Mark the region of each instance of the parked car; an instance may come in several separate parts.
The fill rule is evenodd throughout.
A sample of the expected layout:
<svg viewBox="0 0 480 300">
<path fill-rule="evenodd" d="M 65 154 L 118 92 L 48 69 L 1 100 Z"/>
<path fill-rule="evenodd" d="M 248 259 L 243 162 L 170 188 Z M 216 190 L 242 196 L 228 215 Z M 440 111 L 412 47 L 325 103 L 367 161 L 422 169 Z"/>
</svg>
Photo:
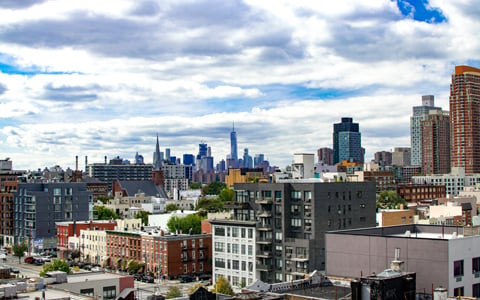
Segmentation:
<svg viewBox="0 0 480 300">
<path fill-rule="evenodd" d="M 102 271 L 102 268 L 99 266 L 95 266 L 91 268 L 91 271 L 96 272 Z"/>
<path fill-rule="evenodd" d="M 194 281 L 194 277 L 189 275 L 180 275 L 178 278 L 180 283 L 185 283 L 192 282 Z"/>
<path fill-rule="evenodd" d="M 26 263 L 32 264 L 34 262 L 35 258 L 32 256 L 27 256 L 24 260 L 25 264 Z"/>
<path fill-rule="evenodd" d="M 45 261 L 41 258 L 34 258 L 33 263 L 35 265 L 41 265 L 45 264 Z"/>
<path fill-rule="evenodd" d="M 10 272 L 16 274 L 20 273 L 19 269 L 14 267 L 10 267 Z"/>
<path fill-rule="evenodd" d="M 144 275 L 143 277 L 142 275 L 141 281 L 144 282 L 150 283 L 154 283 L 154 277 L 149 275 Z"/>
</svg>

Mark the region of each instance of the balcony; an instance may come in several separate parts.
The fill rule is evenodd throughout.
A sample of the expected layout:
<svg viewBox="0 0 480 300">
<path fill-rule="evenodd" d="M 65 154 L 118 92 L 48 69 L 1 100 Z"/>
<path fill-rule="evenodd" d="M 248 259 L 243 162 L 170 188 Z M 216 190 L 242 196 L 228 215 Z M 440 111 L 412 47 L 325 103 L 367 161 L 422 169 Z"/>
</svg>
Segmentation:
<svg viewBox="0 0 480 300">
<path fill-rule="evenodd" d="M 272 253 L 269 251 L 258 251 L 256 254 L 257 257 L 266 258 L 270 258 L 272 257 Z"/>
<path fill-rule="evenodd" d="M 272 244 L 272 240 L 271 238 L 267 238 L 261 237 L 262 238 L 257 238 L 256 241 L 257 244 L 262 244 L 267 245 Z"/>
<path fill-rule="evenodd" d="M 256 198 L 255 203 L 260 204 L 269 204 L 273 203 L 273 202 L 272 198 L 263 198 L 261 199 L 257 199 Z"/>
<path fill-rule="evenodd" d="M 311 226 L 305 226 L 304 229 L 306 231 L 311 231 Z"/>
<path fill-rule="evenodd" d="M 305 211 L 305 216 L 307 217 L 311 217 L 312 213 L 309 211 Z"/>
<path fill-rule="evenodd" d="M 260 224 L 257 226 L 257 230 L 262 231 L 272 231 L 272 225 L 270 224 Z"/>
<path fill-rule="evenodd" d="M 246 209 L 250 207 L 248 202 L 241 202 L 229 201 L 224 203 L 224 208 L 237 209 Z"/>
<path fill-rule="evenodd" d="M 258 215 L 258 217 L 267 218 L 268 218 L 272 217 L 272 213 L 269 211 L 261 211 Z"/>
<path fill-rule="evenodd" d="M 294 261 L 303 262 L 307 262 L 309 259 L 307 255 L 298 255 L 294 257 L 290 260 Z"/>
<path fill-rule="evenodd" d="M 273 267 L 271 265 L 261 264 L 256 264 L 256 269 L 259 271 L 268 271 L 266 272 L 272 271 Z"/>
</svg>

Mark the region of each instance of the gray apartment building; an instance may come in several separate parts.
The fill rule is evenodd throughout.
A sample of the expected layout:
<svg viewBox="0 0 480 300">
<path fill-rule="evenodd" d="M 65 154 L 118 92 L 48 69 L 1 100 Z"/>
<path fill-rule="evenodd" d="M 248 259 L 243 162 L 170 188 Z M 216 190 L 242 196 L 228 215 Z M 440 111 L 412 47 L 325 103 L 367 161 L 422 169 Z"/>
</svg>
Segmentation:
<svg viewBox="0 0 480 300">
<path fill-rule="evenodd" d="M 234 184 L 235 196 L 235 201 L 225 205 L 233 210 L 233 220 L 228 222 L 221 220 L 210 220 L 212 226 L 214 250 L 213 255 L 213 274 L 220 273 L 227 276 L 235 276 L 237 270 L 229 268 L 229 261 L 236 258 L 235 253 L 230 253 L 229 249 L 234 247 L 234 240 L 231 245 L 226 245 L 226 251 L 215 242 L 225 240 L 225 234 L 237 227 L 237 231 L 247 229 L 251 226 L 255 227 L 255 236 L 245 242 L 254 241 L 253 257 L 256 265 L 248 270 L 254 273 L 254 278 L 269 283 L 288 281 L 304 278 L 309 272 L 325 269 L 325 232 L 330 230 L 359 228 L 375 226 L 375 183 L 363 182 L 323 182 L 305 179 L 307 180 L 289 180 L 277 183 L 246 183 Z M 216 257 L 220 257 L 227 262 L 219 267 L 215 263 Z M 227 230 L 216 231 L 216 227 L 223 227 Z"/>
<path fill-rule="evenodd" d="M 127 180 L 152 180 L 152 176 L 153 164 L 122 164 L 115 161 L 109 163 L 96 163 L 88 165 L 89 172 L 89 176 L 94 178 L 102 182 L 107 183 L 110 191 L 112 190 L 112 184 L 115 179 L 126 181 Z"/>
<path fill-rule="evenodd" d="M 86 183 L 19 183 L 17 191 L 14 194 L 14 238 L 16 242 L 27 242 L 30 250 L 35 247 L 40 250 L 54 248 L 56 247 L 56 222 L 79 220 L 88 220 L 90 209 L 93 199 L 92 193 L 87 190 Z"/>
<path fill-rule="evenodd" d="M 330 277 L 357 278 L 375 273 L 377 274 L 390 267 L 393 260 L 402 267 L 402 271 L 416 273 L 416 285 L 417 291 L 431 293 L 433 289 L 440 287 L 448 289 L 448 296 L 461 296 L 480 297 L 480 243 L 479 228 L 435 225 L 424 225 L 413 224 L 409 225 L 355 229 L 326 232 L 326 256 L 327 260 L 326 275 Z"/>
</svg>

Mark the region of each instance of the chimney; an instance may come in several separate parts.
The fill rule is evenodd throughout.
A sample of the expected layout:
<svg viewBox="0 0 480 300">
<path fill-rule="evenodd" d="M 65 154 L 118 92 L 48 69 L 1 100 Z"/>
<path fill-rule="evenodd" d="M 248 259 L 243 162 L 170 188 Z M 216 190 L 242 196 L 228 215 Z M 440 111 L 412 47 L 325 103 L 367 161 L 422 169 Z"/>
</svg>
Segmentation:
<svg viewBox="0 0 480 300">
<path fill-rule="evenodd" d="M 74 170 L 78 171 L 78 154 L 76 157 L 76 169 Z"/>
<path fill-rule="evenodd" d="M 400 248 L 395 248 L 395 254 L 394 259 L 391 263 L 391 268 L 393 271 L 400 272 L 404 272 L 403 267 L 404 269 L 404 262 L 400 260 Z"/>
<path fill-rule="evenodd" d="M 88 160 L 88 156 L 85 156 L 85 172 L 87 172 Z"/>
<path fill-rule="evenodd" d="M 107 164 L 107 156 L 104 156 L 104 163 Z"/>
</svg>

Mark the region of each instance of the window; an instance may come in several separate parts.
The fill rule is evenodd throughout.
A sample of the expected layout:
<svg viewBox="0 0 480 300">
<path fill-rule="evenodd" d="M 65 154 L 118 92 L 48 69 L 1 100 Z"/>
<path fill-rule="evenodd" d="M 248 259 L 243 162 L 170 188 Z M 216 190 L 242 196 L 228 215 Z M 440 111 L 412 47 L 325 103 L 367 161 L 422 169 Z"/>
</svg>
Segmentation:
<svg viewBox="0 0 480 300">
<path fill-rule="evenodd" d="M 224 243 L 222 242 L 215 242 L 215 251 L 222 252 L 224 251 Z"/>
<path fill-rule="evenodd" d="M 93 297 L 94 295 L 94 290 L 93 288 L 90 288 L 86 289 L 80 289 L 80 293 L 83 295 L 90 296 L 88 297 Z"/>
<path fill-rule="evenodd" d="M 301 192 L 299 191 L 292 191 L 291 194 L 291 198 L 294 199 L 301 199 Z"/>
<path fill-rule="evenodd" d="M 215 267 L 220 268 L 225 268 L 225 260 L 222 258 L 216 258 L 215 261 Z"/>
<path fill-rule="evenodd" d="M 454 262 L 454 276 L 456 277 L 465 275 L 464 274 L 464 262 L 463 260 L 459 260 Z"/>
<path fill-rule="evenodd" d="M 245 238 L 246 236 L 246 229 L 245 228 L 241 228 L 241 238 Z"/>
<path fill-rule="evenodd" d="M 472 258 L 472 273 L 476 273 L 480 272 L 480 257 L 475 257 L 477 258 Z"/>
<path fill-rule="evenodd" d="M 253 246 L 252 245 L 248 245 L 248 255 L 253 255 Z"/>
<path fill-rule="evenodd" d="M 239 235 L 239 228 L 235 227 L 233 227 L 232 230 L 232 237 L 238 237 Z"/>
<path fill-rule="evenodd" d="M 115 299 L 116 297 L 116 287 L 114 286 L 108 286 L 103 288 L 103 299 Z"/>
<path fill-rule="evenodd" d="M 478 284 L 473 284 L 472 287 L 472 296 L 478 298 L 480 297 L 480 283 L 476 283 Z"/>
<path fill-rule="evenodd" d="M 242 261 L 241 263 L 241 267 L 242 269 L 240 270 L 245 271 L 246 271 L 246 261 Z"/>
<path fill-rule="evenodd" d="M 253 238 L 253 229 L 248 229 L 248 237 L 249 239 Z"/>
<path fill-rule="evenodd" d="M 245 244 L 241 244 L 241 254 L 244 255 L 246 254 L 246 245 Z"/>
<path fill-rule="evenodd" d="M 239 270 L 239 261 L 237 260 L 233 260 L 232 263 L 232 269 L 235 270 Z"/>
<path fill-rule="evenodd" d="M 456 297 L 460 296 L 464 296 L 464 287 L 456 287 L 458 288 L 454 288 L 454 296 Z"/>
<path fill-rule="evenodd" d="M 232 253 L 234 254 L 238 254 L 239 252 L 239 245 L 237 244 L 232 244 Z"/>
<path fill-rule="evenodd" d="M 217 227 L 216 225 L 215 230 L 215 235 L 218 236 L 225 236 L 225 228 L 223 227 Z"/>
</svg>

